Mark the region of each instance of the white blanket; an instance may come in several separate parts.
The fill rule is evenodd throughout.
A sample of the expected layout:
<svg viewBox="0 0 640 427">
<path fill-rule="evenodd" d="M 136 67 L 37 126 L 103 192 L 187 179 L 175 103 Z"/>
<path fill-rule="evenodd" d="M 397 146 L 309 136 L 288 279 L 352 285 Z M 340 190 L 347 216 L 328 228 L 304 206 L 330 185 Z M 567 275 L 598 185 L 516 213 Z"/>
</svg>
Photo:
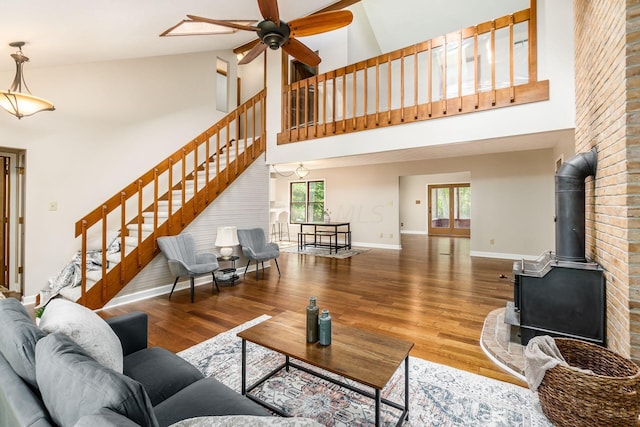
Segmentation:
<svg viewBox="0 0 640 427">
<path fill-rule="evenodd" d="M 547 370 L 554 368 L 559 364 L 566 366 L 568 365 L 558 348 L 553 338 L 545 335 L 532 338 L 528 344 L 524 351 L 524 366 L 525 376 L 530 389 L 534 392 L 537 390 L 545 375 Z"/>
</svg>

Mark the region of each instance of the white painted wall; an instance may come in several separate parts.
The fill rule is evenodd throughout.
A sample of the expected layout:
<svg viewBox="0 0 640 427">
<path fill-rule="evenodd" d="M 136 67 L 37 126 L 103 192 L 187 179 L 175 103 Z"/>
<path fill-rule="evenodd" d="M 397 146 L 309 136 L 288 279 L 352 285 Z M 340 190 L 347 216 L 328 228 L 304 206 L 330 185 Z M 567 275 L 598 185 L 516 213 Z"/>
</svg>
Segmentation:
<svg viewBox="0 0 640 427">
<path fill-rule="evenodd" d="M 361 3 L 377 36 L 377 42 L 383 52 L 388 52 L 464 28 L 471 26 L 524 9 L 529 8 L 529 0 L 494 0 L 488 1 L 466 0 L 432 0 L 428 1 L 420 0 L 362 0 Z"/>
<path fill-rule="evenodd" d="M 471 255 L 507 258 L 536 257 L 545 251 L 554 250 L 554 153 L 552 149 L 540 150 L 422 161 L 384 164 L 356 167 L 313 170 L 307 179 L 324 179 L 326 183 L 326 205 L 331 211 L 332 220 L 351 221 L 354 244 L 373 247 L 400 248 L 400 212 L 405 212 L 407 200 L 416 200 L 401 183 L 412 178 L 420 183 L 423 201 L 426 193 L 425 183 L 430 180 L 455 179 L 470 182 L 472 191 L 471 216 Z M 288 202 L 288 178 L 276 177 L 276 200 Z M 427 225 L 423 218 L 422 228 Z"/>
<path fill-rule="evenodd" d="M 423 175 L 400 176 L 400 228 L 402 233 L 423 234 L 428 234 L 428 191 L 427 189 L 429 185 L 462 183 L 470 183 L 470 172 L 456 172 L 454 173 Z"/>
<path fill-rule="evenodd" d="M 25 269 L 25 295 L 34 295 L 68 262 L 79 247 L 79 241 L 74 240 L 75 222 L 108 198 L 222 117 L 224 113 L 216 111 L 215 98 L 216 57 L 228 59 L 231 64 L 235 64 L 235 54 L 226 51 L 174 56 L 81 64 L 76 66 L 29 70 L 25 76 L 34 94 L 51 99 L 57 111 L 41 113 L 21 120 L 0 111 L 0 146 L 26 150 Z M 0 82 L 10 82 L 14 73 L 0 74 Z M 48 205 L 52 201 L 57 202 L 57 211 L 48 211 Z M 231 65 L 230 78 L 235 82 L 236 67 Z M 235 105 L 235 88 L 230 91 L 231 105 Z"/>
</svg>

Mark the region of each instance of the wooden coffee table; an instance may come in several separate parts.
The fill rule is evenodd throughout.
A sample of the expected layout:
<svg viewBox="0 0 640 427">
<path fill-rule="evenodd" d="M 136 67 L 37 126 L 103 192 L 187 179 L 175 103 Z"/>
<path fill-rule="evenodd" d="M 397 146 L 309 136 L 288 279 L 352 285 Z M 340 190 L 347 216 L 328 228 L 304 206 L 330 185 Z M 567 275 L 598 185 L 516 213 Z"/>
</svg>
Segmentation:
<svg viewBox="0 0 640 427">
<path fill-rule="evenodd" d="M 279 409 L 253 396 L 249 393 L 281 370 L 293 367 L 309 373 L 371 398 L 375 400 L 375 425 L 380 426 L 380 408 L 382 403 L 402 411 L 397 426 L 401 425 L 408 417 L 409 395 L 409 353 L 415 343 L 366 331 L 340 324 L 334 320 L 332 327 L 332 345 L 322 346 L 318 343 L 306 343 L 306 316 L 301 313 L 285 312 L 236 334 L 242 339 L 242 394 L 280 415 L 286 415 Z M 257 344 L 285 355 L 285 362 L 253 384 L 247 387 L 246 352 L 246 341 Z M 381 391 L 404 360 L 405 368 L 405 397 L 404 406 L 381 397 Z M 374 389 L 374 394 L 316 372 L 296 363 L 290 359 L 295 359 L 355 381 Z"/>
</svg>

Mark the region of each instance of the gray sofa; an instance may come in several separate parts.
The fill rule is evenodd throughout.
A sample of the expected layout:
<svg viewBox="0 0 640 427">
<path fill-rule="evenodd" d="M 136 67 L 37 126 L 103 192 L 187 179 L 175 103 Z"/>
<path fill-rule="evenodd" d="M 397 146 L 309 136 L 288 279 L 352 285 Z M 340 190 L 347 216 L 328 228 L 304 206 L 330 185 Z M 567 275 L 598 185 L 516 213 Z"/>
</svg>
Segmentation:
<svg viewBox="0 0 640 427">
<path fill-rule="evenodd" d="M 123 351 L 123 374 L 105 367 L 97 362 L 70 338 L 59 332 L 47 334 L 35 325 L 20 302 L 11 298 L 0 301 L 0 427 L 27 426 L 67 426 L 90 427 L 113 426 L 168 426 L 179 421 L 198 416 L 241 415 L 269 415 L 265 409 L 212 378 L 206 378 L 192 365 L 164 348 L 147 348 L 147 315 L 138 311 L 106 320 L 120 340 Z"/>
</svg>

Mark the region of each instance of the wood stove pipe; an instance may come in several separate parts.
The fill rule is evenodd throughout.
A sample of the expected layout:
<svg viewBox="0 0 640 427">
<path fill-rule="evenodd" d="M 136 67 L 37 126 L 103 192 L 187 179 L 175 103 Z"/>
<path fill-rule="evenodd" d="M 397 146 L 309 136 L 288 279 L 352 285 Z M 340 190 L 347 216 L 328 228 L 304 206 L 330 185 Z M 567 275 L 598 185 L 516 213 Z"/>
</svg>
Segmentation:
<svg viewBox="0 0 640 427">
<path fill-rule="evenodd" d="M 595 147 L 590 151 L 578 154 L 562 164 L 555 176 L 555 193 L 556 199 L 555 203 L 556 213 L 555 217 L 556 227 L 556 256 L 559 261 L 565 261 L 586 262 L 585 247 L 585 179 L 590 176 L 595 176 L 597 164 L 597 151 Z"/>
</svg>

